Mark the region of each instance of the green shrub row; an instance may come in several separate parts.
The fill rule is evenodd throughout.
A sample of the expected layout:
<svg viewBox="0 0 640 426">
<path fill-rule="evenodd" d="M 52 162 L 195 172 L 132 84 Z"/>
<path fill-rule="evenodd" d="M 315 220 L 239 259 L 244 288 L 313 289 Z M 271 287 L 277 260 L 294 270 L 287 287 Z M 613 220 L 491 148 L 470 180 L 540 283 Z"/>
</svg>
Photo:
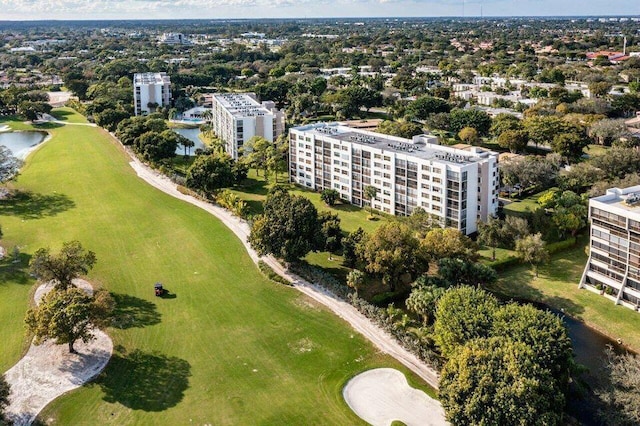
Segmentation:
<svg viewBox="0 0 640 426">
<path fill-rule="evenodd" d="M 497 271 L 502 271 L 510 267 L 521 264 L 521 259 L 516 256 L 508 256 L 508 257 L 497 259 L 493 261 L 486 262 L 485 265 L 490 267 Z"/>
<path fill-rule="evenodd" d="M 295 274 L 314 284 L 324 288 L 349 303 L 374 323 L 393 336 L 404 348 L 433 368 L 439 371 L 443 364 L 443 360 L 433 347 L 426 345 L 408 328 L 403 326 L 390 316 L 387 309 L 378 307 L 356 296 L 351 289 L 337 280 L 334 276 L 306 263 L 299 262 L 291 265 L 290 270 Z"/>
<path fill-rule="evenodd" d="M 576 239 L 575 237 L 571 237 L 571 238 L 561 241 L 552 243 L 547 245 L 547 250 L 549 254 L 553 254 L 573 247 L 576 243 Z"/>
<path fill-rule="evenodd" d="M 291 283 L 283 277 L 278 274 L 268 265 L 264 261 L 260 260 L 258 263 L 258 267 L 261 272 L 269 279 L 274 282 L 286 285 L 291 286 Z"/>
</svg>

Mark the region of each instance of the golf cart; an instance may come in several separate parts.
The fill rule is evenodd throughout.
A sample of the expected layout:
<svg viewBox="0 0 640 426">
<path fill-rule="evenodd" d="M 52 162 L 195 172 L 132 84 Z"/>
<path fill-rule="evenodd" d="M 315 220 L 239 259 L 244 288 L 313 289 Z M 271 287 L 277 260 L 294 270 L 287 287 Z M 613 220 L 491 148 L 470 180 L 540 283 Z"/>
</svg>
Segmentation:
<svg viewBox="0 0 640 426">
<path fill-rule="evenodd" d="M 162 296 L 163 296 L 166 290 L 163 287 L 162 283 L 158 283 L 160 282 L 156 283 L 154 287 L 155 289 L 155 296 L 161 297 Z"/>
</svg>

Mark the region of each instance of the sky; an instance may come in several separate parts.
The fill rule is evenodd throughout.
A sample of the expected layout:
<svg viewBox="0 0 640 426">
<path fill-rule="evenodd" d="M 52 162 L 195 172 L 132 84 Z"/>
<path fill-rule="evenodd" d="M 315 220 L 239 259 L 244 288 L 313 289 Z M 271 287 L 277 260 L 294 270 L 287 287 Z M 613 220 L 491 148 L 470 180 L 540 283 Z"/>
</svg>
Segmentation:
<svg viewBox="0 0 640 426">
<path fill-rule="evenodd" d="M 69 19 L 76 20 L 129 19 L 169 19 L 273 18 L 356 17 L 388 17 L 491 16 L 573 16 L 640 15 L 640 0 L 410 0 L 0 0 L 0 20 L 32 20 Z"/>
</svg>

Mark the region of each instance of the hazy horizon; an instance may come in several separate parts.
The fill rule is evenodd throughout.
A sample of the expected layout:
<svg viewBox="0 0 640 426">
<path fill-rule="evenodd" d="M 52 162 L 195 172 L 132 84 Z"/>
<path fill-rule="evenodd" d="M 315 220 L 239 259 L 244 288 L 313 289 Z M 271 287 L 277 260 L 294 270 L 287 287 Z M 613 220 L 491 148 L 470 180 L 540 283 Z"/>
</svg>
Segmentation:
<svg viewBox="0 0 640 426">
<path fill-rule="evenodd" d="M 106 1 L 84 0 L 0 0 L 0 21 L 69 20 L 168 20 L 191 19 L 252 19 L 373 18 L 400 18 L 505 17 L 589 17 L 640 16 L 640 0 L 620 0 L 615 2 L 600 0 L 586 2 L 578 0 L 481 0 L 472 1 L 452 0 L 306 0 L 146 0 L 112 0 Z"/>
</svg>

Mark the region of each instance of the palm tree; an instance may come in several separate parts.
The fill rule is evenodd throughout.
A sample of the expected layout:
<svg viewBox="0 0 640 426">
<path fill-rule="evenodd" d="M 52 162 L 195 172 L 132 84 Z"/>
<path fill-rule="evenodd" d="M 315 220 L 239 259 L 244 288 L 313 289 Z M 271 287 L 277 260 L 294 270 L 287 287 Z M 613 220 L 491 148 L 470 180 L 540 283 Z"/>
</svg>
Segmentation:
<svg viewBox="0 0 640 426">
<path fill-rule="evenodd" d="M 181 140 L 181 144 L 183 145 L 185 152 L 185 157 L 189 155 L 190 155 L 190 150 L 191 148 L 195 146 L 195 143 L 191 140 L 187 138 L 183 138 L 185 139 Z M 188 151 L 189 153 L 187 153 L 187 149 Z"/>
<path fill-rule="evenodd" d="M 372 204 L 372 203 L 376 196 L 378 192 L 378 189 L 372 186 L 366 186 L 364 189 L 364 193 L 365 197 L 369 199 L 370 213 L 372 217 L 374 213 L 374 211 Z"/>
</svg>

